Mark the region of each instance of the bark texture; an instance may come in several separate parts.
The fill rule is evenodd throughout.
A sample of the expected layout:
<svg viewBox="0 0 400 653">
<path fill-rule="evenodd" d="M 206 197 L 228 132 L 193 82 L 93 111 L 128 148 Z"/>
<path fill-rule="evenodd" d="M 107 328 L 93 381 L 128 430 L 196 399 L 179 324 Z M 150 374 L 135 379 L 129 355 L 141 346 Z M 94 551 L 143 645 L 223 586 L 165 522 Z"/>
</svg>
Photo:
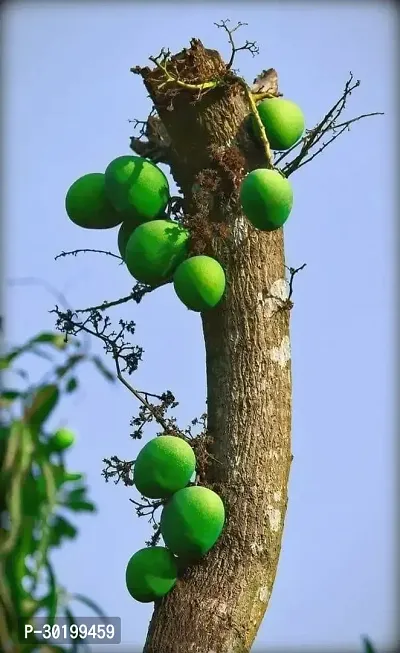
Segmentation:
<svg viewBox="0 0 400 653">
<path fill-rule="evenodd" d="M 200 41 L 192 40 L 190 48 L 173 58 L 175 69 L 183 80 L 194 83 L 225 76 L 226 84 L 196 99 L 196 92 L 175 88 L 171 84 L 159 90 L 164 73 L 159 69 L 140 69 L 141 75 L 171 140 L 171 171 L 185 198 L 185 208 L 193 217 L 194 228 L 204 216 L 210 225 L 226 225 L 225 231 L 215 233 L 204 250 L 219 260 L 225 268 L 227 283 L 226 297 L 217 308 L 202 315 L 206 354 L 208 419 L 207 455 L 200 471 L 200 483 L 218 492 L 225 504 L 227 519 L 221 539 L 204 559 L 186 571 L 171 592 L 155 608 L 144 649 L 144 653 L 249 653 L 268 605 L 277 570 L 287 503 L 287 491 L 291 458 L 291 374 L 289 340 L 289 312 L 265 296 L 285 278 L 283 229 L 270 233 L 257 232 L 241 214 L 237 191 L 242 177 L 251 169 L 268 166 L 262 150 L 249 135 L 246 123 L 250 110 L 243 88 L 229 73 L 217 52 L 204 49 Z"/>
</svg>

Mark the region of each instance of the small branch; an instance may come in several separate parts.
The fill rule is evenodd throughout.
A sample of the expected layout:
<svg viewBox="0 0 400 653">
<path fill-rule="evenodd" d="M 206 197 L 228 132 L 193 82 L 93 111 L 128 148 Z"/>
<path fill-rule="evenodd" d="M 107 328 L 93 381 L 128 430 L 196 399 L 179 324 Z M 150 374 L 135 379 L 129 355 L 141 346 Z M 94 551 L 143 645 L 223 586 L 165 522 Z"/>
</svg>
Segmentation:
<svg viewBox="0 0 400 653">
<path fill-rule="evenodd" d="M 117 377 L 122 384 L 140 401 L 153 416 L 153 417 L 162 427 L 165 432 L 169 434 L 170 430 L 169 427 L 165 420 L 159 415 L 141 394 L 130 385 L 122 375 L 121 372 L 119 363 L 118 356 L 114 356 L 115 363 L 117 372 Z"/>
<path fill-rule="evenodd" d="M 164 504 L 164 500 L 154 501 L 150 501 L 144 497 L 141 498 L 146 502 L 144 503 L 140 503 L 132 499 L 128 500 L 135 505 L 137 509 L 139 516 L 145 516 L 149 514 L 154 514 L 155 510 L 156 510 Z M 149 513 L 145 513 L 144 510 L 149 510 Z"/>
<path fill-rule="evenodd" d="M 339 129 L 343 127 L 348 127 L 352 124 L 366 117 L 368 117 L 380 115 L 384 115 L 384 112 L 370 112 L 372 113 L 361 114 L 361 115 L 340 124 L 335 124 L 334 128 L 333 126 L 328 129 Z"/>
<path fill-rule="evenodd" d="M 314 129 L 308 131 L 306 135 L 302 140 L 287 151 L 282 154 L 275 160 L 274 165 L 276 166 L 294 150 L 300 145 L 301 148 L 298 154 L 293 160 L 286 164 L 282 170 L 283 174 L 287 177 L 294 172 L 313 159 L 335 140 L 354 123 L 364 118 L 379 115 L 383 115 L 382 112 L 377 112 L 367 113 L 348 120 L 339 122 L 339 119 L 346 107 L 347 101 L 353 90 L 360 85 L 359 79 L 353 83 L 353 76 L 350 72 L 350 76 L 345 85 L 342 95 L 339 99 L 322 119 Z M 308 155 L 311 151 L 324 137 L 329 132 L 334 132 L 333 136 L 327 141 L 322 143 L 321 147 L 310 156 Z"/>
<path fill-rule="evenodd" d="M 84 309 L 78 309 L 73 312 L 79 314 L 90 313 L 97 310 L 102 311 L 115 306 L 120 305 L 129 301 L 133 299 L 132 293 L 127 296 L 121 298 L 117 300 L 107 302 L 106 301 L 99 305 L 95 306 L 88 307 Z"/>
<path fill-rule="evenodd" d="M 124 361 L 129 374 L 137 369 L 138 362 L 141 358 L 142 350 L 134 347 L 125 343 L 123 339 L 123 333 L 126 331 L 132 334 L 134 333 L 134 323 L 126 323 L 121 320 L 119 322 L 121 328 L 119 333 L 113 332 L 107 334 L 107 330 L 110 326 L 110 322 L 108 318 L 103 318 L 98 312 L 94 311 L 82 322 L 78 322 L 73 319 L 76 312 L 67 311 L 67 313 L 62 313 L 57 308 L 53 311 L 58 315 L 57 328 L 67 334 L 76 335 L 82 331 L 97 338 L 103 342 L 106 352 L 112 355 L 115 365 L 118 380 L 131 392 L 161 426 L 165 432 L 170 433 L 171 429 L 157 409 L 152 406 L 143 395 L 136 390 L 123 376 L 120 363 L 120 359 Z M 89 328 L 88 324 L 92 324 L 93 328 Z M 127 350 L 129 352 L 124 355 Z"/>
<path fill-rule="evenodd" d="M 296 274 L 301 271 L 305 268 L 307 264 L 305 262 L 304 264 L 297 268 L 289 267 L 285 265 L 285 268 L 289 271 L 290 275 L 289 284 L 289 291 L 288 295 L 287 300 L 291 300 L 291 299 L 293 292 L 293 281 Z"/>
<path fill-rule="evenodd" d="M 275 313 L 286 310 L 290 311 L 294 307 L 294 302 L 292 301 L 293 289 L 293 281 L 296 274 L 305 268 L 307 264 L 305 263 L 300 266 L 301 267 L 296 268 L 285 266 L 285 268 L 289 271 L 290 277 L 288 281 L 288 294 L 285 298 L 270 294 L 270 292 L 266 293 L 263 298 L 266 299 L 271 299 L 275 300 L 278 304 L 277 311 L 276 309 Z"/>
<path fill-rule="evenodd" d="M 139 136 L 138 138 L 144 137 L 146 133 L 147 119 L 146 121 L 135 119 L 131 120 L 128 120 L 129 123 L 133 123 L 134 127 L 132 128 L 136 129 L 140 124 L 141 126 L 139 132 Z"/>
<path fill-rule="evenodd" d="M 135 120 L 135 128 L 140 124 L 142 125 L 140 132 L 139 137 L 131 137 L 130 148 L 140 156 L 151 159 L 155 163 L 164 163 L 171 166 L 172 150 L 171 140 L 165 127 L 160 118 L 154 115 L 154 107 L 146 121 Z M 148 139 L 145 141 L 141 140 L 144 136 Z"/>
<path fill-rule="evenodd" d="M 251 53 L 253 57 L 259 54 L 259 48 L 256 44 L 256 42 L 251 42 L 246 39 L 245 45 L 238 47 L 235 46 L 233 38 L 233 33 L 243 26 L 247 26 L 247 23 L 243 23 L 239 21 L 235 27 L 230 30 L 227 25 L 230 21 L 228 18 L 227 20 L 223 20 L 219 23 L 214 23 L 215 27 L 225 30 L 228 36 L 229 41 L 231 48 L 231 55 L 228 63 L 225 69 L 230 70 L 233 64 L 235 57 L 236 53 L 243 50 L 247 50 Z"/>
<path fill-rule="evenodd" d="M 102 459 L 106 466 L 102 471 L 102 475 L 107 483 L 112 477 L 116 485 L 122 480 L 125 486 L 133 486 L 132 471 L 136 460 L 124 461 L 126 460 L 121 460 L 116 456 L 111 456 L 113 457 Z"/>
<path fill-rule="evenodd" d="M 73 312 L 79 314 L 90 313 L 94 311 L 103 311 L 109 308 L 117 306 L 132 300 L 139 304 L 145 295 L 151 292 L 157 288 L 138 282 L 134 287 L 130 294 L 119 299 L 107 302 L 107 301 L 102 302 L 102 304 L 89 307 L 82 309 L 78 309 Z M 165 284 L 170 282 L 165 282 L 156 287 L 158 288 Z"/>
<path fill-rule="evenodd" d="M 123 259 L 119 256 L 109 251 L 94 249 L 85 248 L 83 249 L 79 249 L 71 251 L 66 251 L 68 252 L 63 251 L 59 254 L 56 256 L 54 260 L 71 255 L 76 256 L 80 253 L 88 253 L 86 252 L 97 253 L 107 255 L 115 258 L 121 260 L 119 261 L 123 262 Z"/>
<path fill-rule="evenodd" d="M 160 538 L 161 534 L 160 524 L 156 521 L 155 517 L 155 513 L 159 508 L 165 504 L 165 500 L 154 501 L 150 501 L 144 497 L 141 498 L 146 503 L 140 503 L 132 499 L 128 500 L 136 506 L 136 513 L 139 517 L 144 516 L 149 516 L 149 523 L 151 523 L 154 531 L 154 533 L 149 541 L 145 541 L 147 546 L 155 546 Z"/>
</svg>

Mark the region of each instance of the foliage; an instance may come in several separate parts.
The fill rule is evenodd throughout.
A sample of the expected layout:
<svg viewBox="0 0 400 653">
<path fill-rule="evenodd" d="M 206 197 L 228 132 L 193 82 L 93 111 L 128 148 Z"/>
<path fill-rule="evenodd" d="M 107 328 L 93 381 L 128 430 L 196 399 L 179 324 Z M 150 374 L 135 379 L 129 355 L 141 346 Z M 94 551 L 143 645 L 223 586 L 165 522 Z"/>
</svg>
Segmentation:
<svg viewBox="0 0 400 653">
<path fill-rule="evenodd" d="M 2 413 L 0 432 L 1 501 L 0 506 L 0 644 L 3 651 L 27 653 L 38 651 L 63 651 L 67 649 L 48 645 L 39 647 L 34 635 L 28 641 L 23 638 L 24 625 L 33 623 L 36 616 L 46 617 L 46 623 L 53 624 L 56 616 L 64 615 L 76 622 L 68 604 L 72 600 L 84 602 L 98 614 L 102 614 L 99 607 L 84 596 L 68 594 L 58 582 L 51 560 L 51 552 L 77 537 L 78 529 L 70 518 L 70 513 L 96 512 L 96 506 L 90 499 L 83 474 L 67 470 L 64 451 L 55 451 L 51 445 L 56 429 L 49 428 L 49 423 L 62 398 L 79 388 L 77 369 L 84 362 L 92 362 L 102 371 L 97 359 L 84 350 L 77 338 L 70 345 L 61 334 L 42 332 L 19 347 L 13 348 L 0 357 L 0 367 L 2 374 L 0 393 L 0 406 Z M 21 359 L 27 353 L 51 361 L 50 369 L 38 383 L 30 383 L 28 373 L 21 365 Z M 77 652 L 82 649 L 82 643 L 74 645 Z M 104 369 L 103 374 L 109 377 L 110 373 Z"/>
</svg>

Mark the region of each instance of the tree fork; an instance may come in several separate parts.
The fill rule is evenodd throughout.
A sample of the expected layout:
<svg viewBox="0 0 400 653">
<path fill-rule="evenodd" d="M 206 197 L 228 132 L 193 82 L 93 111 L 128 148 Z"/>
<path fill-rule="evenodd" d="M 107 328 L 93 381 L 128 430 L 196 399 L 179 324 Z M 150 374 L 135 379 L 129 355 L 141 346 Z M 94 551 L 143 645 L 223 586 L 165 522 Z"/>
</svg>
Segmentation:
<svg viewBox="0 0 400 653">
<path fill-rule="evenodd" d="M 291 459 L 291 373 L 289 347 L 289 310 L 268 311 L 264 296 L 273 283 L 285 279 L 283 229 L 268 233 L 257 231 L 243 218 L 238 200 L 238 189 L 243 176 L 253 168 L 270 167 L 263 148 L 250 137 L 245 125 L 251 109 L 245 87 L 229 69 L 216 51 L 205 49 L 200 41 L 192 39 L 190 48 L 162 62 L 171 75 L 170 80 L 161 67 L 133 69 L 141 76 L 171 141 L 170 158 L 171 173 L 182 192 L 187 223 L 196 232 L 200 223 L 226 228 L 215 232 L 202 249 L 222 262 L 227 278 L 226 294 L 220 306 L 202 316 L 206 354 L 209 454 L 206 465 L 200 471 L 200 483 L 217 491 L 225 503 L 227 519 L 221 539 L 205 558 L 184 572 L 171 592 L 155 606 L 145 646 L 144 653 L 249 653 L 268 605 L 277 570 L 286 510 Z M 197 91 L 189 86 L 216 79 L 218 84 Z"/>
</svg>

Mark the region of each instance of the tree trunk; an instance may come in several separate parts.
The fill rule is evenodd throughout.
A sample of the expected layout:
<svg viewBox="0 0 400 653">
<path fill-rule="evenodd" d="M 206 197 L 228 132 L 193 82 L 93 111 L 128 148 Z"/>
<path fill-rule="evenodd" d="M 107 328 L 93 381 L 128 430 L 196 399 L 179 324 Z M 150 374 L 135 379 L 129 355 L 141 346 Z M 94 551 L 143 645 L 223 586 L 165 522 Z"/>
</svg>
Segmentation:
<svg viewBox="0 0 400 653">
<path fill-rule="evenodd" d="M 194 234 L 194 246 L 218 259 L 226 271 L 227 285 L 225 297 L 218 307 L 202 315 L 206 353 L 208 420 L 207 452 L 200 470 L 200 483 L 218 492 L 226 508 L 227 519 L 221 539 L 203 560 L 186 570 L 173 589 L 155 608 L 144 649 L 145 653 L 249 653 L 269 602 L 277 570 L 287 503 L 287 493 L 291 456 L 291 377 L 289 331 L 289 312 L 267 294 L 278 295 L 285 286 L 283 229 L 268 233 L 255 230 L 241 214 L 237 191 L 244 174 L 253 168 L 268 167 L 263 151 L 251 136 L 246 124 L 250 109 L 242 84 L 228 74 L 226 85 L 201 94 L 169 84 L 160 88 L 164 73 L 160 68 L 138 69 L 171 140 L 170 163 L 172 173 L 185 198 L 185 209 L 191 216 Z M 226 74 L 226 67 L 216 51 L 205 50 L 200 41 L 192 40 L 190 48 L 173 58 L 173 68 L 181 80 L 197 83 Z"/>
</svg>

